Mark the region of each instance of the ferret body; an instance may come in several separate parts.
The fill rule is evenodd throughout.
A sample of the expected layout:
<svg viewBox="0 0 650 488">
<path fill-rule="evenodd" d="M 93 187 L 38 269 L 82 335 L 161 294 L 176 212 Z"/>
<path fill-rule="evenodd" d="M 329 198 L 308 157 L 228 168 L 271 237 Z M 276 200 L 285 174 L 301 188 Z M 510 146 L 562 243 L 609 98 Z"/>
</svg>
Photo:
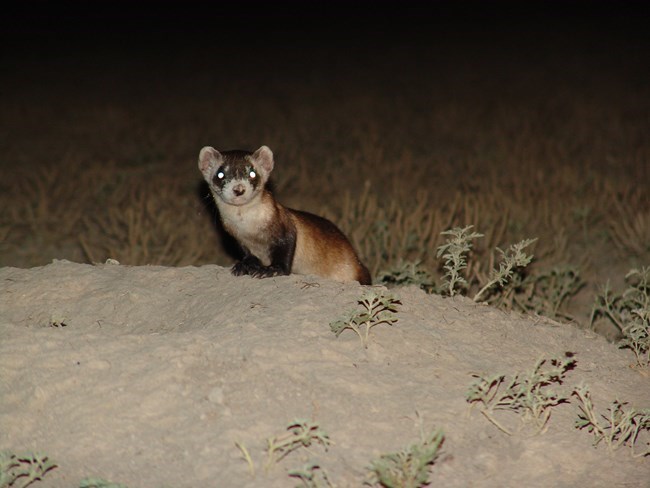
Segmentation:
<svg viewBox="0 0 650 488">
<path fill-rule="evenodd" d="M 263 146 L 253 153 L 238 150 L 220 152 L 211 147 L 204 147 L 200 152 L 198 165 L 213 195 L 225 230 L 237 240 L 243 252 L 243 258 L 231 268 L 234 275 L 251 275 L 259 278 L 293 273 L 317 275 L 342 282 L 357 281 L 364 285 L 371 284 L 369 272 L 359 259 L 351 244 L 342 232 L 329 220 L 306 212 L 290 209 L 281 205 L 265 187 L 274 166 L 273 154 L 267 146 Z"/>
</svg>

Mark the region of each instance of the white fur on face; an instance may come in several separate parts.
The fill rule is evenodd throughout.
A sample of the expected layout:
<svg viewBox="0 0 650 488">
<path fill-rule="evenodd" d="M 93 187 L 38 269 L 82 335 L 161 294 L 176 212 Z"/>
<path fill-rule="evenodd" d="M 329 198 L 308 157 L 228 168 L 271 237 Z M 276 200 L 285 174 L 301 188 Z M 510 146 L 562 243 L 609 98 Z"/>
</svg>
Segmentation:
<svg viewBox="0 0 650 488">
<path fill-rule="evenodd" d="M 270 150 L 265 145 L 253 154 L 242 151 L 227 151 L 222 153 L 209 146 L 202 149 L 199 156 L 199 168 L 209 186 L 218 205 L 224 204 L 238 206 L 242 206 L 249 203 L 262 193 L 265 184 L 273 167 L 273 157 Z"/>
<path fill-rule="evenodd" d="M 247 204 L 259 193 L 248 180 L 238 179 L 231 179 L 230 181 L 226 181 L 221 189 L 216 189 L 218 196 L 227 204 L 239 206 Z"/>
<path fill-rule="evenodd" d="M 252 163 L 243 165 L 238 163 L 225 163 L 209 172 L 206 179 L 210 185 L 218 204 L 222 202 L 229 205 L 240 206 L 248 204 L 259 195 L 264 185 L 265 181 L 264 177 Z"/>
</svg>

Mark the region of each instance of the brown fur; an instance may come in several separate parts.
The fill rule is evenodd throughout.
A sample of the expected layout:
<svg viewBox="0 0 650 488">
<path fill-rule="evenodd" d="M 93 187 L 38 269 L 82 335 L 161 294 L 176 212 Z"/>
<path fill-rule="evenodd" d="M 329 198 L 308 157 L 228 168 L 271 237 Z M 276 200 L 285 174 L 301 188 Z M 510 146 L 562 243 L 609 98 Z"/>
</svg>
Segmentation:
<svg viewBox="0 0 650 488">
<path fill-rule="evenodd" d="M 354 280 L 364 285 L 372 284 L 370 275 L 366 267 L 362 264 L 352 246 L 342 232 L 331 222 L 321 217 L 305 212 L 289 209 L 284 209 L 289 215 L 296 227 L 297 233 L 296 249 L 293 261 L 293 271 L 300 274 L 312 274 L 329 277 L 339 281 L 349 281 Z"/>
</svg>

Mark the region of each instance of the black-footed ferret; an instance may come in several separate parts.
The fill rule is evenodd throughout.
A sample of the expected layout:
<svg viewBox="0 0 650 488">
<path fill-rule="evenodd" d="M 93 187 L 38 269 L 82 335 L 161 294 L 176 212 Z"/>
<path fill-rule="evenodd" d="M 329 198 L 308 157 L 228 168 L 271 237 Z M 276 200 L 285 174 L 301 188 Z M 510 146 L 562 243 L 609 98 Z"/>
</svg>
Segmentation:
<svg viewBox="0 0 650 488">
<path fill-rule="evenodd" d="M 293 273 L 317 275 L 339 281 L 356 281 L 364 285 L 371 284 L 370 274 L 359 258 L 345 235 L 329 220 L 312 214 L 287 208 L 278 203 L 265 186 L 274 167 L 273 152 L 266 146 L 262 146 L 253 153 L 237 150 L 220 152 L 211 147 L 204 147 L 200 152 L 198 166 L 210 188 L 219 211 L 224 228 L 238 241 L 243 253 L 242 259 L 232 267 L 232 273 L 237 276 L 246 274 L 260 278 Z"/>
</svg>

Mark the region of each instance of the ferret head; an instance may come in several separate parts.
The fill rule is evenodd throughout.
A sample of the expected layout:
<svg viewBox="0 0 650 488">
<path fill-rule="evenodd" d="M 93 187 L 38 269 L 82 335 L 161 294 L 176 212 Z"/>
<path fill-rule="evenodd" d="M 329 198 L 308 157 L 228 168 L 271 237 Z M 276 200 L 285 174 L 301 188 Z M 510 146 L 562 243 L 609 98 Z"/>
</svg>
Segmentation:
<svg viewBox="0 0 650 488">
<path fill-rule="evenodd" d="M 273 152 L 266 146 L 262 146 L 253 153 L 237 150 L 220 152 L 211 147 L 207 146 L 200 151 L 198 165 L 214 196 L 229 205 L 241 206 L 250 202 L 261 192 L 267 182 L 274 165 Z"/>
</svg>

